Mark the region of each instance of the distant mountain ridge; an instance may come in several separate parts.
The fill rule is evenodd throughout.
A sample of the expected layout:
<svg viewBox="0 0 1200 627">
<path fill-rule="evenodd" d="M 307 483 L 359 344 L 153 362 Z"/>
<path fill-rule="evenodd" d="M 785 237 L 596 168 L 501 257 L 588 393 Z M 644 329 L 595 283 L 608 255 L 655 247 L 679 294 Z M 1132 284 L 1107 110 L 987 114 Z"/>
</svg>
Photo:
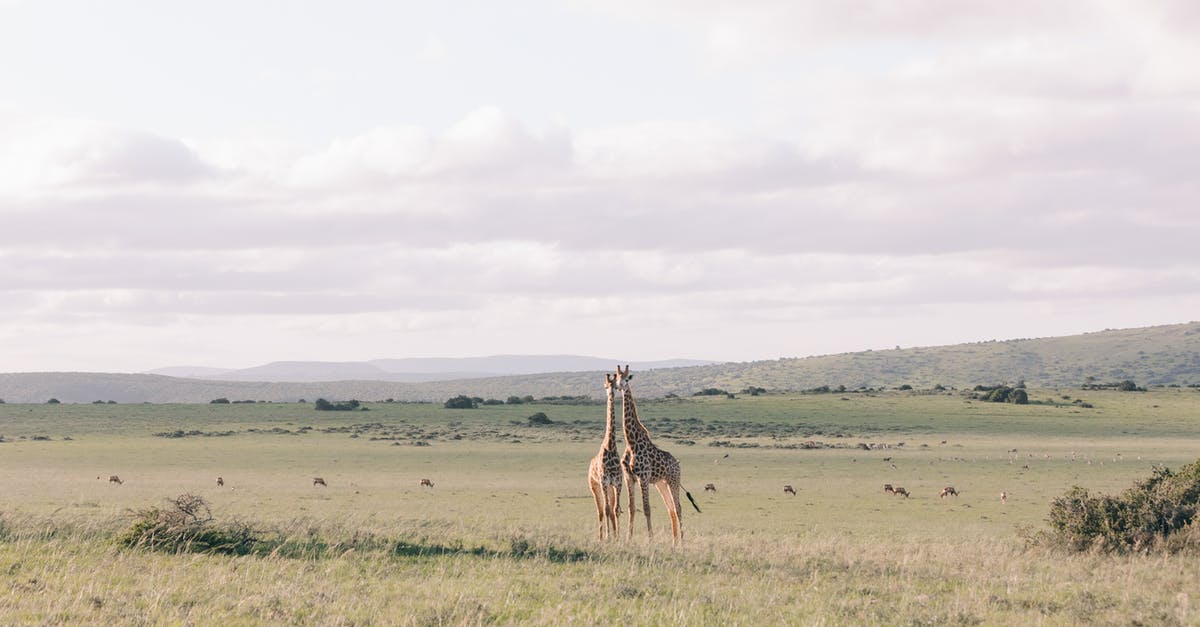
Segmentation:
<svg viewBox="0 0 1200 627">
<path fill-rule="evenodd" d="M 907 384 L 919 389 L 940 385 L 962 388 L 985 384 L 1026 382 L 1032 388 L 1076 388 L 1090 382 L 1133 381 L 1141 385 L 1200 385 L 1200 321 L 1181 324 L 1097 332 L 1063 337 L 976 342 L 949 346 L 870 351 L 813 357 L 650 369 L 638 367 L 637 392 L 647 399 L 672 394 L 686 396 L 709 387 L 737 392 L 751 385 L 777 391 L 798 391 L 822 386 L 856 388 L 896 387 Z M 522 374 L 486 378 L 415 382 L 367 380 L 320 382 L 281 382 L 225 381 L 142 374 L 82 373 L 0 373 L 0 398 L 10 403 L 43 403 L 52 397 L 66 403 L 87 403 L 99 400 L 120 402 L 199 403 L 218 398 L 280 402 L 317 399 L 374 401 L 387 399 L 438 402 L 460 394 L 504 400 L 510 395 L 602 397 L 602 372 L 610 371 L 618 361 L 606 360 L 593 370 Z M 381 368 L 374 362 L 353 362 Z"/>
<path fill-rule="evenodd" d="M 398 358 L 351 362 L 302 361 L 280 361 L 243 369 L 229 369 L 198 367 L 169 367 L 152 370 L 146 373 L 166 376 L 227 381 L 282 382 L 372 381 L 417 382 L 459 380 L 545 373 L 605 370 L 612 368 L 618 360 L 576 355 L 497 355 L 482 357 L 452 358 Z M 709 360 L 672 359 L 646 362 L 630 362 L 630 366 L 642 371 L 657 369 L 710 365 L 720 363 Z"/>
</svg>

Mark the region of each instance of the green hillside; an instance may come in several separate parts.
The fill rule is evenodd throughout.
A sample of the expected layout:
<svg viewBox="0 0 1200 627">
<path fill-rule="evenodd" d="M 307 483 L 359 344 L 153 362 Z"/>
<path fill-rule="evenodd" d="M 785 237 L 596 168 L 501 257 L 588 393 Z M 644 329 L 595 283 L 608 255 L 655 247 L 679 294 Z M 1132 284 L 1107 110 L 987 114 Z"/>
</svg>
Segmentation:
<svg viewBox="0 0 1200 627">
<path fill-rule="evenodd" d="M 646 396 L 689 395 L 709 387 L 737 392 L 751 386 L 777 391 L 799 391 L 825 386 L 853 389 L 910 385 L 916 388 L 957 387 L 1024 381 L 1034 387 L 1077 387 L 1091 382 L 1104 383 L 1132 380 L 1139 385 L 1200 385 L 1200 321 L 1183 324 L 1098 332 L 1064 337 L 994 341 L 949 346 L 911 348 L 644 371 L 635 379 L 639 393 Z M 206 402 L 215 398 L 283 402 L 317 398 L 438 402 L 459 394 L 504 400 L 509 396 L 601 396 L 601 385 L 596 372 L 572 372 L 421 383 L 346 381 L 323 383 L 273 383 L 212 381 L 137 374 L 87 373 L 0 373 L 0 398 L 10 403 L 42 403 L 53 397 L 67 403 L 114 402 Z"/>
</svg>

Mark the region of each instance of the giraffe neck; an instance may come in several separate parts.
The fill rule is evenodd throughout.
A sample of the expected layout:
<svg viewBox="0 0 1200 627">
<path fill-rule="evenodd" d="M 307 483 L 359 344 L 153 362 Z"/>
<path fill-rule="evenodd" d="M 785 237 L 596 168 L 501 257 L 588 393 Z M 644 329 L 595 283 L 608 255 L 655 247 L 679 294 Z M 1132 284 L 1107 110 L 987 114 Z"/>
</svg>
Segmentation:
<svg viewBox="0 0 1200 627">
<path fill-rule="evenodd" d="M 626 385 L 623 391 L 622 403 L 623 407 L 623 433 L 626 440 L 627 446 L 632 447 L 635 442 L 650 442 L 649 432 L 638 417 L 632 391 L 630 387 Z"/>
<path fill-rule="evenodd" d="M 606 450 L 610 450 L 615 448 L 615 439 L 614 424 L 615 420 L 614 397 L 614 390 L 610 386 L 607 390 L 607 401 L 606 428 L 602 448 Z"/>
</svg>

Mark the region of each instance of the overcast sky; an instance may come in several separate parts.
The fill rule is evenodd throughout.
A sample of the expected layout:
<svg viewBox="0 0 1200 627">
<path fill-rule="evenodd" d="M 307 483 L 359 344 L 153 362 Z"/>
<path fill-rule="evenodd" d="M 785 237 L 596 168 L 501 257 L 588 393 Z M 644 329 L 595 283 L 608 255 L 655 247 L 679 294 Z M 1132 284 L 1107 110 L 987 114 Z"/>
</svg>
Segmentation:
<svg viewBox="0 0 1200 627">
<path fill-rule="evenodd" d="M 489 2 L 0 1 L 0 371 L 139 371 L 167 365 L 246 367 L 271 361 L 551 353 L 643 360 L 684 357 L 742 361 L 883 348 L 1042 336 L 1191 321 L 1200 314 L 1200 2 L 1174 1 L 917 0 Z"/>
</svg>

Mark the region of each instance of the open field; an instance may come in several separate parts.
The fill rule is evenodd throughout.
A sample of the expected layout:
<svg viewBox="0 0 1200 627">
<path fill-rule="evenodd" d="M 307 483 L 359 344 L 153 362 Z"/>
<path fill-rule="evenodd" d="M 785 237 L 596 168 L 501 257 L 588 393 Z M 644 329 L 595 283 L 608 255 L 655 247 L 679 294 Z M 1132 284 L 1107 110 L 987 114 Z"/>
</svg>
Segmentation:
<svg viewBox="0 0 1200 627">
<path fill-rule="evenodd" d="M 451 410 L 428 404 L 371 404 L 366 412 L 317 412 L 305 404 L 165 405 L 0 405 L 0 583 L 0 623 L 370 623 L 599 622 L 743 624 L 784 623 L 1101 623 L 1194 624 L 1200 621 L 1200 563 L 1193 557 L 1070 555 L 1025 548 L 1019 529 L 1041 527 L 1051 500 L 1073 485 L 1115 493 L 1148 474 L 1153 463 L 1175 468 L 1195 460 L 1200 449 L 1200 391 L 1175 388 L 1139 393 L 1063 390 L 1031 391 L 1032 406 L 985 403 L 954 394 L 887 393 L 719 397 L 639 402 L 639 411 L 659 445 L 681 459 L 685 484 L 704 511 L 684 510 L 685 546 L 674 550 L 662 501 L 651 494 L 655 537 L 649 542 L 640 511 L 631 542 L 600 545 L 585 473 L 603 431 L 603 406 L 538 404 Z M 244 521 L 286 549 L 243 557 L 160 553 L 120 547 L 115 538 L 131 525 L 131 513 L 188 491 L 208 499 L 216 522 Z M 912 499 L 884 495 L 884 482 L 906 487 Z M 556 424 L 534 428 L 525 418 L 544 411 Z M 939 499 L 944 485 L 954 485 L 962 496 Z M 783 495 L 782 485 L 793 484 L 799 495 Z M 313 487 L 312 477 L 324 477 L 329 487 Z"/>
</svg>

